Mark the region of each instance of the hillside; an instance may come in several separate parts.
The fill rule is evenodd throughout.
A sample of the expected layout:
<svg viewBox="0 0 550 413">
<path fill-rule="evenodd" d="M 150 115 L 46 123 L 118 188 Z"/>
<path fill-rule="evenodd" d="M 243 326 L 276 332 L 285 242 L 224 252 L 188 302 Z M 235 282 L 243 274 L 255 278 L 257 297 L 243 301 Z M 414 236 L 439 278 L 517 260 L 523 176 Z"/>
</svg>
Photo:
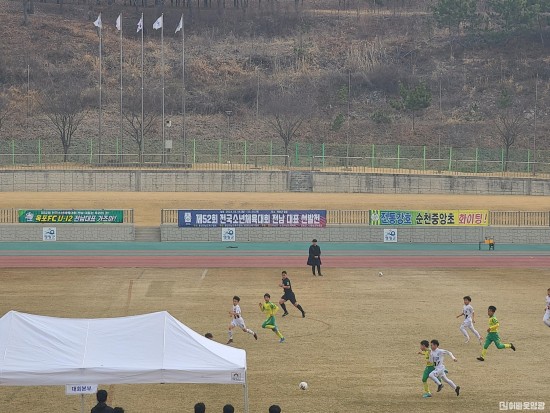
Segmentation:
<svg viewBox="0 0 550 413">
<path fill-rule="evenodd" d="M 47 118 L 48 98 L 73 89 L 80 91 L 78 104 L 84 119 L 73 136 L 69 153 L 85 153 L 98 146 L 99 38 L 93 23 L 101 12 L 103 24 L 102 75 L 102 143 L 104 152 L 120 151 L 120 39 L 114 23 L 121 12 L 123 19 L 123 113 L 134 114 L 134 131 L 125 118 L 122 151 L 136 153 L 138 147 L 131 134 L 140 129 L 141 65 L 141 33 L 136 32 L 137 22 L 144 13 L 144 73 L 145 117 L 150 117 L 151 127 L 146 129 L 144 152 L 159 153 L 162 149 L 162 58 L 164 62 L 165 96 L 165 119 L 173 122 L 165 132 L 174 142 L 174 152 L 182 149 L 182 50 L 185 49 L 185 120 L 187 144 L 192 141 L 282 140 L 269 123 L 277 113 L 282 120 L 304 119 L 292 142 L 321 143 L 436 145 L 460 147 L 503 147 L 496 123 L 516 112 L 522 121 L 512 148 L 530 148 L 547 149 L 550 123 L 547 112 L 549 98 L 548 42 L 543 42 L 547 33 L 519 32 L 504 36 L 461 32 L 452 36 L 434 23 L 431 10 L 436 1 L 378 1 L 342 0 L 295 1 L 205 0 L 187 2 L 185 9 L 176 1 L 141 6 L 128 2 L 36 2 L 24 26 L 21 1 L 0 0 L 0 94 L 0 116 L 10 110 L 0 125 L 0 153 L 7 153 L 12 141 L 34 154 L 37 137 L 41 139 L 42 150 L 63 153 L 59 135 Z M 414 132 L 410 114 L 395 109 L 392 103 L 399 99 L 399 84 L 414 85 L 425 83 L 432 95 L 429 108 L 416 112 Z M 164 16 L 163 57 L 160 30 L 152 30 L 152 24 L 162 12 Z M 183 11 L 185 47 L 180 33 L 174 33 Z M 505 112 L 500 104 L 504 96 L 510 102 Z"/>
</svg>

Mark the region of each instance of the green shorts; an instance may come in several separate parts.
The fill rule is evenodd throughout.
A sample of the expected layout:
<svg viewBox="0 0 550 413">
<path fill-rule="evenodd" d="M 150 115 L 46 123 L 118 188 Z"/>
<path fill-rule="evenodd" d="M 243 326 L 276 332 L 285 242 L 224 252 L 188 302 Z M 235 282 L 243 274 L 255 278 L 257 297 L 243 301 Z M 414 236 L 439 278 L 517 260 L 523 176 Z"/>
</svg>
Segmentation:
<svg viewBox="0 0 550 413">
<path fill-rule="evenodd" d="M 266 328 L 267 325 L 270 325 L 275 327 L 276 328 L 277 328 L 275 318 L 274 316 L 270 316 L 270 317 L 266 319 L 262 325 L 262 328 Z"/>
<path fill-rule="evenodd" d="M 501 341 L 498 333 L 488 333 L 486 337 L 484 345 L 484 349 L 487 349 L 490 345 L 490 344 L 494 342 L 495 346 L 499 349 L 504 349 L 505 345 L 501 343 Z"/>
<path fill-rule="evenodd" d="M 426 366 L 422 377 L 422 382 L 427 382 L 430 373 L 435 370 L 435 367 L 433 366 Z"/>
</svg>

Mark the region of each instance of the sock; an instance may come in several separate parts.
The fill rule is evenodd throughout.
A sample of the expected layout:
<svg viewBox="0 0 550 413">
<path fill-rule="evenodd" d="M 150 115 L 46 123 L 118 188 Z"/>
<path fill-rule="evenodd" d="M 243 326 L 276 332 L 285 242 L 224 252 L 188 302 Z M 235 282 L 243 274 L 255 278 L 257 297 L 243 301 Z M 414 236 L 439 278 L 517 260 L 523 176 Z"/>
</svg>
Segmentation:
<svg viewBox="0 0 550 413">
<path fill-rule="evenodd" d="M 286 305 L 287 304 L 284 303 L 280 304 L 280 305 L 283 310 L 285 314 L 286 313 L 287 313 Z"/>
<path fill-rule="evenodd" d="M 249 334 L 254 335 L 255 334 L 254 331 L 250 330 L 251 329 L 246 329 L 246 332 Z"/>
<path fill-rule="evenodd" d="M 471 330 L 479 341 L 481 338 L 481 336 L 477 330 L 474 329 L 476 328 L 471 327 Z"/>
<path fill-rule="evenodd" d="M 469 340 L 470 338 L 465 327 L 461 325 L 460 328 L 460 330 L 466 339 Z"/>
<path fill-rule="evenodd" d="M 315 266 L 312 266 L 312 274 L 315 275 Z"/>
<path fill-rule="evenodd" d="M 273 330 L 277 335 L 279 338 L 283 338 L 283 334 L 277 329 L 273 329 Z"/>
<path fill-rule="evenodd" d="M 487 349 L 484 348 L 481 353 L 481 357 L 485 358 L 485 357 L 487 353 Z"/>
<path fill-rule="evenodd" d="M 297 307 L 303 314 L 304 312 L 304 311 L 301 305 L 298 304 Z"/>
<path fill-rule="evenodd" d="M 232 339 L 233 338 L 233 334 L 232 330 L 228 330 L 228 335 L 229 339 Z"/>
<path fill-rule="evenodd" d="M 504 344 L 504 348 L 511 348 L 511 344 Z"/>
<path fill-rule="evenodd" d="M 427 382 L 423 382 L 423 386 L 425 394 L 426 393 L 430 393 L 429 388 L 429 386 Z"/>
<path fill-rule="evenodd" d="M 456 384 L 445 375 L 443 375 L 442 378 L 445 382 L 449 384 L 453 389 L 453 390 L 457 388 Z"/>
</svg>

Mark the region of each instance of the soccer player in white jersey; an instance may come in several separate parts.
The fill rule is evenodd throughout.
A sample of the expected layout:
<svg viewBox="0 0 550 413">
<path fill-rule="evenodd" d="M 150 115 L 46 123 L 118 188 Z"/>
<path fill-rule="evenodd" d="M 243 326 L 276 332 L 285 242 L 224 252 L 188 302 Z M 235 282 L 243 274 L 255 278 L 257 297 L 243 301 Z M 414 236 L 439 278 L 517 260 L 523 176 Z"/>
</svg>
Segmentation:
<svg viewBox="0 0 550 413">
<path fill-rule="evenodd" d="M 464 304 L 462 313 L 455 318 L 458 318 L 464 315 L 464 319 L 460 327 L 460 331 L 461 331 L 465 338 L 465 343 L 469 342 L 470 338 L 467 331 L 467 328 L 471 330 L 472 332 L 477 338 L 480 344 L 482 343 L 482 337 L 474 327 L 475 319 L 474 310 L 470 303 L 471 303 L 471 298 L 472 297 L 468 296 L 463 297 Z"/>
<path fill-rule="evenodd" d="M 247 328 L 246 327 L 239 304 L 240 300 L 240 297 L 234 295 L 233 300 L 233 305 L 232 309 L 229 313 L 231 317 L 231 321 L 228 328 L 228 333 L 229 339 L 227 345 L 233 343 L 233 328 L 237 327 L 241 328 L 243 332 L 253 335 L 257 341 L 257 334 L 253 331 Z"/>
<path fill-rule="evenodd" d="M 548 295 L 546 297 L 546 304 L 545 313 L 543 317 L 543 323 L 549 327 L 550 327 L 550 287 L 547 291 Z"/>
<path fill-rule="evenodd" d="M 438 385 L 437 392 L 440 392 L 443 387 L 442 381 L 444 381 L 450 385 L 454 390 L 458 397 L 459 396 L 460 390 L 460 386 L 458 386 L 451 380 L 447 377 L 445 372 L 444 357 L 445 355 L 449 355 L 455 363 L 457 360 L 451 352 L 443 349 L 439 349 L 439 341 L 434 339 L 430 343 L 431 352 L 429 361 L 433 362 L 435 369 L 428 376 Z"/>
</svg>

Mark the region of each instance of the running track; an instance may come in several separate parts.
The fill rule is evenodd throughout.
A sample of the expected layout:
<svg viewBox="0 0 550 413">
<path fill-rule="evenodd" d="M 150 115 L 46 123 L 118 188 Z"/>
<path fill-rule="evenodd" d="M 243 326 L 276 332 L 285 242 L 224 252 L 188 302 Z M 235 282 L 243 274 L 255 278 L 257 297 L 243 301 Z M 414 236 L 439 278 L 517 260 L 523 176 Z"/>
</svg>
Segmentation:
<svg viewBox="0 0 550 413">
<path fill-rule="evenodd" d="M 231 267 L 235 268 L 254 267 L 280 268 L 282 263 L 288 267 L 301 267 L 307 265 L 303 244 L 240 244 L 229 247 L 225 244 L 208 243 L 157 243 L 145 245 L 141 243 L 117 243 L 57 243 L 10 243 L 0 245 L 0 268 L 59 268 L 63 267 L 94 268 L 102 267 L 107 268 L 208 268 Z M 468 267 L 479 268 L 483 267 L 500 268 L 550 268 L 550 246 L 527 246 L 523 245 L 507 246 L 497 246 L 497 251 L 478 250 L 477 245 L 440 246 L 436 245 L 418 244 L 394 245 L 390 246 L 375 244 L 333 244 L 327 243 L 323 245 L 323 266 L 329 268 L 461 268 Z"/>
</svg>

